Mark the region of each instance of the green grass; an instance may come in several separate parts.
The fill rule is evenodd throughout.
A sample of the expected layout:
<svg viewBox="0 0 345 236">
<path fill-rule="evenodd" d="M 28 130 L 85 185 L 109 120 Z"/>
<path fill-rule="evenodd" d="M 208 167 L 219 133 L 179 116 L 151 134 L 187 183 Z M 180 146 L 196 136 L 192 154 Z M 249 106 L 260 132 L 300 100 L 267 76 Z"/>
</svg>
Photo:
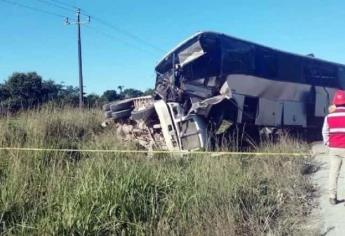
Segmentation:
<svg viewBox="0 0 345 236">
<path fill-rule="evenodd" d="M 160 235 L 262 235 L 269 234 L 288 235 L 302 233 L 305 216 L 309 213 L 308 196 L 313 187 L 302 173 L 303 167 L 308 160 L 302 158 L 280 157 L 264 157 L 260 158 L 231 156 L 212 157 L 203 155 L 182 157 L 163 155 L 148 157 L 143 154 L 61 153 L 37 152 L 0 151 L 0 233 L 7 235 L 102 235 L 106 234 L 145 235 L 149 234 Z M 110 129 L 104 130 L 100 127 L 102 116 L 100 111 L 94 110 L 81 112 L 75 109 L 57 109 L 48 106 L 42 110 L 23 113 L 15 117 L 0 119 L 0 146 L 98 149 L 135 148 L 135 145 L 121 143 L 117 140 L 115 130 Z M 303 151 L 307 146 L 296 141 L 285 138 L 275 145 L 265 144 L 260 148 L 264 151 L 271 150 L 289 152 Z"/>
</svg>

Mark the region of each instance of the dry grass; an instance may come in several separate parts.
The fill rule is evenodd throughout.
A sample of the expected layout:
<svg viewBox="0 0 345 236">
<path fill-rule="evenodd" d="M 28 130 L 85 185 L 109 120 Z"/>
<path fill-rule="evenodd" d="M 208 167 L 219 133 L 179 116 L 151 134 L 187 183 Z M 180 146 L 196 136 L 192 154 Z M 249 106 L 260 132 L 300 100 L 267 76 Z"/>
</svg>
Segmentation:
<svg viewBox="0 0 345 236">
<path fill-rule="evenodd" d="M 192 235 L 286 235 L 302 233 L 303 218 L 308 212 L 308 193 L 312 190 L 312 186 L 301 170 L 308 160 L 288 157 L 264 157 L 260 158 L 231 156 L 212 157 L 204 156 L 172 157 L 165 154 L 150 158 L 142 154 L 102 154 L 48 153 L 8 151 L 0 151 L 0 233 L 7 235 L 18 234 L 51 235 L 117 234 Z M 50 107 L 40 110 L 21 114 L 13 118 L 0 118 L 0 145 L 4 146 L 112 149 L 119 147 L 132 148 L 130 144 L 122 144 L 116 139 L 115 130 L 102 130 L 99 125 L 102 117 L 99 111 L 93 110 L 81 112 L 70 109 L 60 110 Z M 265 151 L 303 151 L 307 146 L 296 141 L 285 138 L 275 145 L 268 143 L 259 148 Z"/>
</svg>

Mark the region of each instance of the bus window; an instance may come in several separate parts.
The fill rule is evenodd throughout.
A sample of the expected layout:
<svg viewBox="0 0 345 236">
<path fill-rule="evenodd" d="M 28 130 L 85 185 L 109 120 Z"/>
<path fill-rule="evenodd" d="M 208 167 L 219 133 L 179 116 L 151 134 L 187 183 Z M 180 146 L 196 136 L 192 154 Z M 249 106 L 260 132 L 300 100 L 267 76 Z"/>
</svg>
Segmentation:
<svg viewBox="0 0 345 236">
<path fill-rule="evenodd" d="M 339 84 L 342 89 L 345 89 L 345 68 L 343 67 L 339 67 L 338 70 L 338 78 Z"/>
<path fill-rule="evenodd" d="M 187 64 L 183 69 L 183 74 L 185 78 L 185 79 L 190 80 L 198 79 L 208 77 L 215 76 L 220 73 L 219 72 L 219 67 L 220 63 L 218 57 L 213 53 L 209 53 L 197 59 L 192 62 Z"/>
<path fill-rule="evenodd" d="M 254 70 L 254 46 L 250 44 L 236 40 L 224 40 L 222 43 L 223 50 L 222 55 L 222 74 L 226 75 L 227 74 L 252 74 Z"/>
<path fill-rule="evenodd" d="M 312 62 L 304 66 L 304 74 L 306 81 L 312 84 L 322 86 L 329 86 L 334 87 L 338 85 L 338 80 L 337 82 L 338 75 L 338 71 L 336 66 L 320 62 Z"/>
<path fill-rule="evenodd" d="M 279 79 L 283 81 L 296 82 L 301 82 L 299 83 L 305 82 L 303 76 L 302 70 L 301 59 L 298 57 L 290 55 L 288 55 L 280 53 L 279 56 Z"/>
<path fill-rule="evenodd" d="M 275 78 L 277 77 L 278 67 L 278 62 L 276 53 L 267 49 L 257 48 L 256 53 L 255 59 L 256 71 L 256 75 L 260 77 L 269 78 Z"/>
</svg>

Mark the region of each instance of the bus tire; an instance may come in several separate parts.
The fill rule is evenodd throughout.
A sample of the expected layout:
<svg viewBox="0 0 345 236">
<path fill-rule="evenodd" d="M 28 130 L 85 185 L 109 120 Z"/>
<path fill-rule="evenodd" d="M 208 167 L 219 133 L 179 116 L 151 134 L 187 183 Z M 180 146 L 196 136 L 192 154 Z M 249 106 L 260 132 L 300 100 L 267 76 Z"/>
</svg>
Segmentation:
<svg viewBox="0 0 345 236">
<path fill-rule="evenodd" d="M 137 111 L 132 111 L 131 115 L 131 119 L 136 120 L 136 121 L 141 120 L 145 121 L 151 117 L 155 112 L 155 109 L 153 105 L 145 109 Z"/>
<path fill-rule="evenodd" d="M 127 109 L 125 110 L 118 111 L 112 112 L 111 113 L 111 117 L 115 120 L 127 118 L 131 116 L 132 109 Z"/>
</svg>

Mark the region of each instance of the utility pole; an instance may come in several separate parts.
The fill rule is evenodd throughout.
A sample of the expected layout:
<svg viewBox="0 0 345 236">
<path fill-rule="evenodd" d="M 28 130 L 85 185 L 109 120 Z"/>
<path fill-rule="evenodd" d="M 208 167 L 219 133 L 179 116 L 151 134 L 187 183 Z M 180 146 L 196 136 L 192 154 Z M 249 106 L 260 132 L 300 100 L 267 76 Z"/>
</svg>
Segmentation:
<svg viewBox="0 0 345 236">
<path fill-rule="evenodd" d="M 83 89 L 84 91 L 83 82 L 82 62 L 82 56 L 81 37 L 81 24 L 91 23 L 90 22 L 90 16 L 88 16 L 88 20 L 82 22 L 81 19 L 80 15 L 81 12 L 79 8 L 76 10 L 76 14 L 77 18 L 76 21 L 72 22 L 69 21 L 69 17 L 65 19 L 65 24 L 68 25 L 74 24 L 77 25 L 78 41 L 78 55 L 79 75 L 79 108 L 82 109 L 84 105 L 84 94 Z"/>
</svg>

